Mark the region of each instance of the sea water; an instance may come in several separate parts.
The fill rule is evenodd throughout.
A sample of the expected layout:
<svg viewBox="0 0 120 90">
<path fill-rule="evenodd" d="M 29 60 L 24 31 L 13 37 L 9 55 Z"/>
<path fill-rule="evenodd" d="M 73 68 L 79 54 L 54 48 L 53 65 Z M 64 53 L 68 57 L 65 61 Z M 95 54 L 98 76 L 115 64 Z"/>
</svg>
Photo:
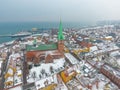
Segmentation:
<svg viewBox="0 0 120 90">
<path fill-rule="evenodd" d="M 59 22 L 0 22 L 0 35 L 4 35 L 13 34 L 23 31 L 29 31 L 33 29 L 31 28 L 37 28 L 41 29 L 42 28 L 47 28 L 45 29 L 50 28 L 58 28 L 59 26 Z M 68 22 L 70 23 L 65 22 L 61 23 L 63 24 L 63 28 L 75 28 L 85 26 L 89 24 L 83 23 L 85 24 L 81 23 L 76 23 Z M 0 44 L 6 42 L 14 40 L 16 38 L 6 37 L 0 37 Z"/>
</svg>

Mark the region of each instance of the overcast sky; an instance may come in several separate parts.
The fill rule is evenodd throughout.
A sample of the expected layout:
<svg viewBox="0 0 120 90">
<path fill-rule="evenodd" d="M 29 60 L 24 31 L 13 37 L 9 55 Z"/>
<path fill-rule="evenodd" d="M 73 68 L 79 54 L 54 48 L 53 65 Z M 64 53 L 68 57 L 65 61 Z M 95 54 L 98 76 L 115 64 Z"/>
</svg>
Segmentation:
<svg viewBox="0 0 120 90">
<path fill-rule="evenodd" d="M 92 22 L 100 20 L 120 20 L 120 0 L 0 0 L 0 22 L 5 22 L 28 21 L 48 21 L 52 22 L 59 21 L 60 17 L 64 22 L 84 22 L 89 21 L 87 22 Z"/>
</svg>

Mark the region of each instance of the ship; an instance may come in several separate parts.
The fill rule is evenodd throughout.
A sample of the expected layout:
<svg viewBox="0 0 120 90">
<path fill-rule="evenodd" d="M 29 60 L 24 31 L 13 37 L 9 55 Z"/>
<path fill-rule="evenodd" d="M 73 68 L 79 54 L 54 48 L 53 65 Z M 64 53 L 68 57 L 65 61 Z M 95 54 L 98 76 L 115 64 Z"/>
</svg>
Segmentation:
<svg viewBox="0 0 120 90">
<path fill-rule="evenodd" d="M 19 37 L 23 37 L 32 35 L 32 33 L 28 32 L 18 32 L 20 33 L 12 34 L 11 36 L 12 38 Z"/>
</svg>

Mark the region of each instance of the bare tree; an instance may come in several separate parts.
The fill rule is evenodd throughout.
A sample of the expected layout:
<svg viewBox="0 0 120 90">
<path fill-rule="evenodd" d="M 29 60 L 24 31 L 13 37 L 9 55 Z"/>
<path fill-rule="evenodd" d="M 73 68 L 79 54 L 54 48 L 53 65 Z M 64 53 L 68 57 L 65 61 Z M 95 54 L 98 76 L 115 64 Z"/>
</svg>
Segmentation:
<svg viewBox="0 0 120 90">
<path fill-rule="evenodd" d="M 45 69 L 42 69 L 41 72 L 42 75 L 45 74 Z"/>
<path fill-rule="evenodd" d="M 32 76 L 34 79 L 35 81 L 36 76 L 36 72 L 34 71 L 32 75 Z"/>
<path fill-rule="evenodd" d="M 40 80 L 42 77 L 40 73 L 39 76 Z"/>
<path fill-rule="evenodd" d="M 54 73 L 53 66 L 50 66 L 50 72 L 53 73 Z"/>
</svg>

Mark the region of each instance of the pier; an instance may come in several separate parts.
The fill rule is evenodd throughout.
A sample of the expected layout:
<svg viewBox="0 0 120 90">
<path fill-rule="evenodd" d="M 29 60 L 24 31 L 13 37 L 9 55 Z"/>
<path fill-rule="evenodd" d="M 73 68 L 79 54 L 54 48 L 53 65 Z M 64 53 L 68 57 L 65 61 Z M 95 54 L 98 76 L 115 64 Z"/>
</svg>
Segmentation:
<svg viewBox="0 0 120 90">
<path fill-rule="evenodd" d="M 13 35 L 11 34 L 8 34 L 4 35 L 0 35 L 0 37 L 11 37 Z"/>
</svg>

